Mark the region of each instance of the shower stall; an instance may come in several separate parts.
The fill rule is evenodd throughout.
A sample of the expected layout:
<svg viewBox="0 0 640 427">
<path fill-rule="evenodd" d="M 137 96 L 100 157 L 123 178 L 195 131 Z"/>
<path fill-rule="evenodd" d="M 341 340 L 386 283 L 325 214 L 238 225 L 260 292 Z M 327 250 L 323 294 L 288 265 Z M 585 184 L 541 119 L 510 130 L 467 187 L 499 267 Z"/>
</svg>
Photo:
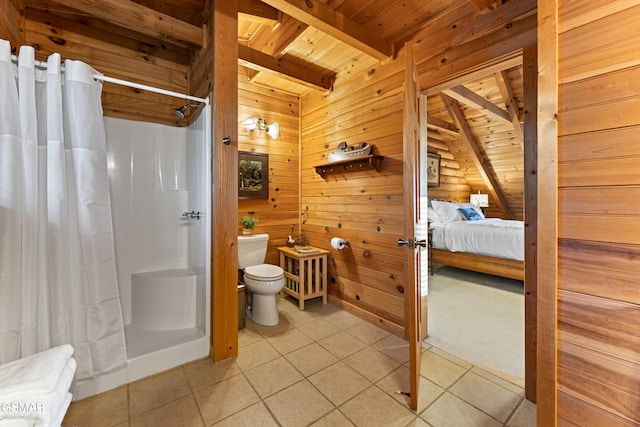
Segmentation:
<svg viewBox="0 0 640 427">
<path fill-rule="evenodd" d="M 128 362 L 124 368 L 74 385 L 74 399 L 83 398 L 208 355 L 210 330 L 210 290 L 211 180 L 210 105 L 202 109 L 199 118 L 188 127 L 182 128 L 104 117 L 107 140 L 107 161 L 112 209 L 117 277 L 124 322 Z"/>
</svg>

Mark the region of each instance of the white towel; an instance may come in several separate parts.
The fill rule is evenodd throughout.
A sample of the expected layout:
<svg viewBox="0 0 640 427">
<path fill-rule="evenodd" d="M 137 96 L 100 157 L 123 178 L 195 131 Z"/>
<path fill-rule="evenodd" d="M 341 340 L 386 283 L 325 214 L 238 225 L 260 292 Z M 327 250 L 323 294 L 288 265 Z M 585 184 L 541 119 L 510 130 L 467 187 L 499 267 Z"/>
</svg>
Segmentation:
<svg viewBox="0 0 640 427">
<path fill-rule="evenodd" d="M 73 354 L 73 346 L 66 344 L 13 361 L 0 366 L 0 402 L 5 402 L 21 396 L 27 393 L 31 395 L 44 395 L 53 391 L 57 385 L 64 369 Z"/>
<path fill-rule="evenodd" d="M 66 348 L 61 352 L 46 351 L 44 357 L 34 357 L 42 354 L 33 355 L 21 360 L 28 359 L 26 363 L 17 364 L 10 362 L 13 366 L 8 369 L 3 369 L 6 365 L 0 366 L 0 382 L 5 380 L 0 389 L 4 393 L 0 395 L 0 426 L 18 426 L 59 427 L 69 406 L 71 398 L 69 391 L 77 366 L 74 358 L 65 356 L 70 353 Z M 42 381 L 38 381 L 34 376 L 34 372 L 42 372 L 43 360 L 49 360 L 49 363 L 45 363 L 49 368 L 48 372 L 44 373 Z M 9 377 L 8 372 L 12 373 L 26 381 L 10 389 L 9 386 L 17 383 L 14 377 Z M 62 369 L 58 368 L 59 363 L 64 360 Z"/>
</svg>

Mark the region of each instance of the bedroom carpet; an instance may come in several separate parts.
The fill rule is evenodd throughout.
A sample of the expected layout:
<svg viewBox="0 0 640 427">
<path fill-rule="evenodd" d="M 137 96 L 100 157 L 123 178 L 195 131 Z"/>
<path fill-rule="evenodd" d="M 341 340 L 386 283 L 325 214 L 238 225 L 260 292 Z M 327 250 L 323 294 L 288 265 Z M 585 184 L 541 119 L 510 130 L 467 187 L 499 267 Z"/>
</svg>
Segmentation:
<svg viewBox="0 0 640 427">
<path fill-rule="evenodd" d="M 524 386 L 524 300 L 523 283 L 519 281 L 447 267 L 442 267 L 429 278 L 428 322 L 429 334 L 425 342 L 497 374 L 520 386 Z"/>
</svg>

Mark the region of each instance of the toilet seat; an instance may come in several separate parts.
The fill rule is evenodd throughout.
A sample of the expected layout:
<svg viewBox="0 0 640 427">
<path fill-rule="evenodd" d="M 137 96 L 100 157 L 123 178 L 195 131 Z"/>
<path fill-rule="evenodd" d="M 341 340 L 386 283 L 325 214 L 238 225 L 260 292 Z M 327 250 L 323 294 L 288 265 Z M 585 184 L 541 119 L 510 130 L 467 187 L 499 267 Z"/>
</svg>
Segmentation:
<svg viewBox="0 0 640 427">
<path fill-rule="evenodd" d="M 269 264 L 260 264 L 256 265 L 247 267 L 244 271 L 244 277 L 250 279 L 260 281 L 274 281 L 284 278 L 284 273 L 281 267 Z"/>
</svg>

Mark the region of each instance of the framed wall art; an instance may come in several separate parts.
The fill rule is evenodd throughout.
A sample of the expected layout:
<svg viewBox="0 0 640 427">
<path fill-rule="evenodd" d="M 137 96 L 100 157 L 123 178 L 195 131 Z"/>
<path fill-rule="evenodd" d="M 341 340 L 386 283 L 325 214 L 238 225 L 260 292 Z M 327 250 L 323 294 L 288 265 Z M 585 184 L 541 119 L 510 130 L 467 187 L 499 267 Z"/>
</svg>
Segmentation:
<svg viewBox="0 0 640 427">
<path fill-rule="evenodd" d="M 268 182 L 268 173 L 269 169 L 268 158 L 268 154 L 238 151 L 239 167 L 239 176 L 238 199 L 268 199 L 269 195 Z"/>
<path fill-rule="evenodd" d="M 440 187 L 440 166 L 441 156 L 437 154 L 433 153 L 427 153 L 427 183 L 428 187 Z"/>
</svg>

